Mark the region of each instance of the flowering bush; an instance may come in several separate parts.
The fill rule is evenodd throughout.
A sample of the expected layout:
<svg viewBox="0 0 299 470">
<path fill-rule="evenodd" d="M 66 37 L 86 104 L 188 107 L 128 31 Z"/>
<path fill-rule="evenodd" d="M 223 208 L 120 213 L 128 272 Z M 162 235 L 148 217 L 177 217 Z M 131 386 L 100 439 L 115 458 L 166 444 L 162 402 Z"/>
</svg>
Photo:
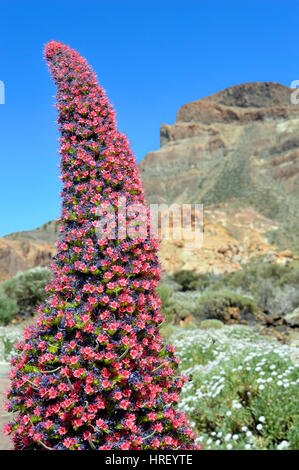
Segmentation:
<svg viewBox="0 0 299 470">
<path fill-rule="evenodd" d="M 181 329 L 171 326 L 170 338 L 177 349 L 181 372 L 190 376 L 191 380 L 184 385 L 178 407 L 190 417 L 190 423 L 197 435 L 196 441 L 202 443 L 203 449 L 221 450 L 288 449 L 299 449 L 299 415 L 298 406 L 299 362 L 298 349 L 294 346 L 282 345 L 275 340 L 261 336 L 248 328 L 237 326 L 224 327 L 220 329 L 200 330 Z M 169 325 L 164 332 L 168 335 Z"/>
<path fill-rule="evenodd" d="M 45 55 L 58 89 L 57 96 L 61 136 L 61 178 L 63 182 L 63 204 L 57 254 L 52 263 L 53 277 L 47 288 L 50 295 L 43 306 L 39 308 L 40 316 L 35 325 L 26 329 L 23 342 L 16 345 L 17 355 L 12 359 L 11 382 L 8 411 L 16 413 L 15 421 L 6 426 L 6 432 L 12 434 L 15 449 L 68 449 L 72 450 L 111 449 L 195 449 L 192 430 L 188 427 L 185 415 L 174 408 L 185 378 L 177 373 L 177 359 L 172 346 L 163 345 L 157 329 L 163 320 L 160 311 L 160 300 L 155 292 L 161 274 L 156 254 L 157 242 L 151 237 L 149 223 L 145 234 L 122 238 L 98 237 L 97 227 L 101 221 L 97 208 L 113 206 L 120 219 L 122 212 L 118 210 L 119 198 L 125 198 L 127 207 L 136 204 L 144 204 L 144 197 L 134 159 L 125 136 L 117 131 L 114 112 L 103 90 L 98 84 L 95 75 L 79 53 L 55 41 L 46 46 Z M 136 214 L 131 209 L 129 218 L 134 221 Z M 113 225 L 105 229 L 109 235 Z"/>
</svg>

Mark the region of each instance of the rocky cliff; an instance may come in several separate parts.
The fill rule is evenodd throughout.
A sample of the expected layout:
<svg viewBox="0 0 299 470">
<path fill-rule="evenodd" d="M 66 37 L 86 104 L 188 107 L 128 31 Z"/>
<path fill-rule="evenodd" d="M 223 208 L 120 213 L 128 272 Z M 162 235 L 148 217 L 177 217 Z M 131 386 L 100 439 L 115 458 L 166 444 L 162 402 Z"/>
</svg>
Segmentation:
<svg viewBox="0 0 299 470">
<path fill-rule="evenodd" d="M 164 269 L 170 272 L 181 269 L 222 272 L 237 270 L 253 256 L 260 254 L 266 255 L 275 262 L 287 262 L 293 256 L 286 248 L 296 249 L 299 245 L 299 105 L 292 105 L 290 97 L 292 90 L 277 83 L 248 83 L 229 88 L 213 95 L 182 106 L 178 111 L 176 122 L 172 125 L 162 124 L 160 133 L 161 139 L 161 150 L 148 153 L 140 164 L 140 168 L 148 203 L 204 203 L 204 239 L 201 249 L 187 249 L 183 240 L 162 240 L 160 254 Z M 0 239 L 0 280 L 9 277 L 19 270 L 27 269 L 36 265 L 47 265 L 54 252 L 54 244 L 57 234 L 56 223 L 49 223 L 36 230 L 9 235 Z"/>
<path fill-rule="evenodd" d="M 160 133 L 161 143 L 160 150 L 148 153 L 140 165 L 141 172 L 147 197 L 148 203 L 203 203 L 207 209 L 209 205 L 229 202 L 230 208 L 250 207 L 257 213 L 272 221 L 277 228 L 273 231 L 269 226 L 268 240 L 281 246 L 295 246 L 298 241 L 299 215 L 298 199 L 299 191 L 299 105 L 292 105 L 290 97 L 293 90 L 276 83 L 261 82 L 238 85 L 194 102 L 183 105 L 178 111 L 176 122 L 172 125 L 162 124 Z"/>
<path fill-rule="evenodd" d="M 11 277 L 19 271 L 24 271 L 36 266 L 47 266 L 49 263 L 51 258 L 55 253 L 55 243 L 58 232 L 58 228 L 57 223 L 53 221 L 33 230 L 14 233 L 1 238 L 0 239 L 0 282 Z"/>
</svg>

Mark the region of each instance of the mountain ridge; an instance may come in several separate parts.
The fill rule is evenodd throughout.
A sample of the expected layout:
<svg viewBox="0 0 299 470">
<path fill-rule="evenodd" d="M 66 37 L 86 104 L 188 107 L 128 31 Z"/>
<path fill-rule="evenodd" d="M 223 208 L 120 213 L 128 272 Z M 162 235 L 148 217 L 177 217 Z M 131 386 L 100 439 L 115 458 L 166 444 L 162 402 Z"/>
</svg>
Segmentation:
<svg viewBox="0 0 299 470">
<path fill-rule="evenodd" d="M 178 110 L 176 122 L 172 125 L 162 124 L 160 130 L 161 148 L 154 152 L 149 152 L 140 164 L 140 168 L 148 203 L 201 203 L 205 205 L 223 203 L 234 197 L 240 207 L 252 207 L 260 214 L 280 224 L 279 230 L 271 234 L 271 240 L 283 247 L 295 246 L 298 241 L 299 217 L 298 201 L 299 189 L 299 106 L 291 104 L 291 94 L 294 90 L 273 82 L 254 82 L 232 87 L 196 101 L 184 105 Z"/>
<path fill-rule="evenodd" d="M 296 251 L 299 245 L 299 210 L 297 201 L 299 196 L 299 106 L 291 103 L 291 94 L 294 90 L 274 82 L 255 82 L 232 86 L 204 98 L 182 105 L 177 113 L 176 121 L 173 125 L 162 124 L 160 130 L 161 148 L 146 155 L 139 165 L 140 174 L 143 181 L 147 202 L 173 204 L 202 203 L 204 207 L 204 245 L 188 251 L 183 240 L 162 240 L 160 254 L 163 270 L 172 272 L 178 269 L 190 269 L 196 271 L 212 270 L 219 272 L 237 270 L 253 256 L 267 254 L 276 262 L 287 262 L 290 256 L 289 248 Z M 0 238 L 0 280 L 10 277 L 19 269 L 23 270 L 39 265 L 47 265 L 55 251 L 54 243 L 58 232 L 57 222 L 52 221 L 37 229 L 10 234 Z"/>
</svg>

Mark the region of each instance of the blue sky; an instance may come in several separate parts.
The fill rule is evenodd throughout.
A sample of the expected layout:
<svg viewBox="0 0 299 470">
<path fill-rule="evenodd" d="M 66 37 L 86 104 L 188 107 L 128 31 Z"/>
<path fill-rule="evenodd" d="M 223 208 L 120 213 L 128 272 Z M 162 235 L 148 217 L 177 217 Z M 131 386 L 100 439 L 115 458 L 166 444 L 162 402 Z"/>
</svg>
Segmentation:
<svg viewBox="0 0 299 470">
<path fill-rule="evenodd" d="M 50 40 L 55 39 L 66 43 L 84 55 L 97 74 L 117 112 L 119 128 L 128 135 L 138 162 L 149 152 L 159 148 L 159 128 L 162 123 L 174 123 L 177 109 L 184 103 L 195 100 L 229 86 L 248 81 L 275 81 L 287 85 L 299 78 L 299 53 L 298 2 L 270 0 L 231 1 L 169 0 L 54 0 L 32 1 L 0 0 L 0 78 L 5 84 L 5 104 L 0 106 L 0 137 L 1 175 L 0 196 L 1 206 L 0 236 L 14 231 L 30 229 L 60 215 L 58 167 L 58 139 L 54 101 L 55 90 L 42 57 L 43 46 Z"/>
</svg>

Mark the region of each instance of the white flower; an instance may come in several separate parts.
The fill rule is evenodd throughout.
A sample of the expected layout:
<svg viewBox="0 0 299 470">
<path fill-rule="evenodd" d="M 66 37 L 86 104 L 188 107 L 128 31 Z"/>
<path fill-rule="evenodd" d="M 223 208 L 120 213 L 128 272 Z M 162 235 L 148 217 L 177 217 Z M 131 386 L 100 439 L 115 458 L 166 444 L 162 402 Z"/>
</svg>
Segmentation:
<svg viewBox="0 0 299 470">
<path fill-rule="evenodd" d="M 232 436 L 234 440 L 238 440 L 239 438 L 240 437 L 236 434 Z"/>
<path fill-rule="evenodd" d="M 226 416 L 229 416 L 227 417 L 231 416 L 232 412 L 231 411 L 227 411 L 226 414 Z"/>
<path fill-rule="evenodd" d="M 226 442 L 230 440 L 232 436 L 231 434 L 227 434 L 224 439 Z"/>
<path fill-rule="evenodd" d="M 282 450 L 288 447 L 289 447 L 290 443 L 289 445 L 289 442 L 284 440 L 284 441 L 281 442 L 277 447 L 278 450 Z"/>
<path fill-rule="evenodd" d="M 251 431 L 247 431 L 246 434 L 247 437 L 251 437 L 252 436 L 252 432 Z"/>
<path fill-rule="evenodd" d="M 234 402 L 232 406 L 234 409 L 238 409 L 242 408 L 242 405 L 240 403 L 236 402 Z"/>
<path fill-rule="evenodd" d="M 241 431 L 246 432 L 248 430 L 247 426 L 242 426 L 241 429 Z"/>
<path fill-rule="evenodd" d="M 246 444 L 245 447 L 246 451 L 247 450 L 251 449 L 251 445 L 250 444 Z"/>
<path fill-rule="evenodd" d="M 225 447 L 229 450 L 233 449 L 232 448 L 232 445 L 230 444 L 229 444 Z"/>
<path fill-rule="evenodd" d="M 264 421 L 265 423 L 266 419 L 264 416 L 260 416 L 259 419 L 259 421 L 263 423 Z"/>
<path fill-rule="evenodd" d="M 256 427 L 257 430 L 262 430 L 263 429 L 263 425 L 262 424 L 258 424 Z"/>
</svg>

